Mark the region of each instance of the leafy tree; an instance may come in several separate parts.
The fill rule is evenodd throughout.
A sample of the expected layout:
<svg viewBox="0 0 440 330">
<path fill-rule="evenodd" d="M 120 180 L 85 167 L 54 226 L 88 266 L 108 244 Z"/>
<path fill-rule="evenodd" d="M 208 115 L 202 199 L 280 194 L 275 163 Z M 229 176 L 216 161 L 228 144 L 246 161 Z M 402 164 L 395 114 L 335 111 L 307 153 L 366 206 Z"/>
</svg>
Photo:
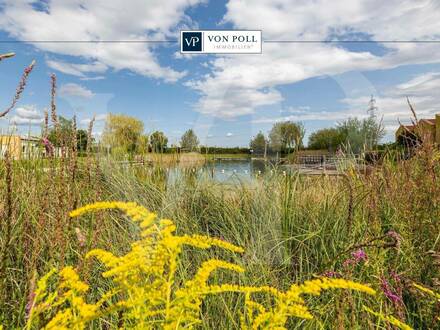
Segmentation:
<svg viewBox="0 0 440 330">
<path fill-rule="evenodd" d="M 77 151 L 81 152 L 85 152 L 87 150 L 88 138 L 87 130 L 79 129 L 76 134 L 77 146 Z M 92 141 L 91 141 L 89 142 L 94 142 Z"/>
<path fill-rule="evenodd" d="M 130 116 L 119 114 L 109 114 L 107 117 L 102 139 L 104 143 L 108 145 L 113 148 L 122 148 L 126 152 L 133 153 L 136 149 L 137 143 L 143 131 L 144 127 L 143 122 L 136 118 Z"/>
<path fill-rule="evenodd" d="M 74 135 L 73 130 L 73 120 L 70 120 L 60 115 L 58 118 L 59 123 L 58 127 L 58 131 L 54 128 L 51 129 L 48 134 L 48 139 L 54 146 L 59 147 L 63 145 L 66 145 L 70 143 Z M 86 151 L 88 140 L 87 131 L 80 129 L 76 131 L 76 143 L 77 151 L 81 152 Z"/>
<path fill-rule="evenodd" d="M 266 151 L 265 150 L 267 147 L 268 142 L 266 138 L 262 132 L 260 131 L 250 142 L 250 148 L 254 150 L 252 151 L 256 154 L 262 154 Z"/>
<path fill-rule="evenodd" d="M 149 136 L 147 135 L 142 135 L 138 138 L 137 145 L 137 152 L 140 154 L 144 154 L 148 153 L 149 147 Z"/>
<path fill-rule="evenodd" d="M 357 118 L 350 118 L 343 122 L 338 124 L 337 128 L 343 137 L 343 140 L 345 148 L 350 149 L 352 152 L 359 153 L 362 151 L 370 150 L 376 146 L 380 140 L 384 135 L 384 129 L 381 123 L 377 122 L 374 117 L 371 116 L 366 119 L 360 120 Z"/>
<path fill-rule="evenodd" d="M 187 151 L 192 151 L 196 150 L 199 144 L 199 141 L 196 135 L 192 129 L 188 129 L 182 136 L 180 142 L 181 148 Z"/>
<path fill-rule="evenodd" d="M 168 139 L 163 132 L 159 131 L 154 131 L 150 136 L 150 143 L 151 147 L 154 152 L 165 152 L 163 151 L 167 148 Z"/>
<path fill-rule="evenodd" d="M 309 138 L 308 146 L 310 149 L 321 150 L 335 151 L 340 146 L 344 143 L 344 136 L 340 130 L 336 128 L 324 128 L 326 129 L 321 129 L 311 134 Z"/>
<path fill-rule="evenodd" d="M 274 124 L 271 130 L 269 135 L 270 145 L 273 150 L 280 151 L 285 153 L 290 151 L 293 149 L 297 150 L 303 146 L 303 140 L 305 133 L 304 127 L 302 123 L 297 123 L 290 121 L 285 121 Z"/>
</svg>

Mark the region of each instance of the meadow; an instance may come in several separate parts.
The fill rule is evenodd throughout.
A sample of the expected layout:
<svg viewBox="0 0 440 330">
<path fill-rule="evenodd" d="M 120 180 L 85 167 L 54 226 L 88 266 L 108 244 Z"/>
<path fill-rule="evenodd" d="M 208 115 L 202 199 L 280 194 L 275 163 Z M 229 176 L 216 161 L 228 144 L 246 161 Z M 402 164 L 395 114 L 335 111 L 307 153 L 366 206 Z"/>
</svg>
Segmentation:
<svg viewBox="0 0 440 330">
<path fill-rule="evenodd" d="M 161 164 L 142 167 L 121 166 L 109 159 L 93 155 L 79 161 L 73 152 L 69 156 L 30 162 L 3 160 L 1 166 L 1 276 L 0 319 L 5 328 L 23 327 L 28 319 L 39 279 L 52 269 L 73 266 L 89 288 L 87 301 L 95 301 L 112 283 L 100 275 L 104 267 L 95 260 L 85 257 L 89 250 L 101 248 L 120 256 L 129 251 L 130 243 L 140 238 L 140 228 L 121 212 L 105 211 L 69 218 L 69 212 L 81 206 L 98 201 L 129 201 L 144 206 L 161 218 L 172 219 L 179 235 L 196 234 L 218 238 L 244 248 L 244 253 L 230 253 L 217 249 L 199 250 L 195 248 L 183 248 L 177 265 L 176 282 L 182 283 L 191 278 L 205 260 L 224 259 L 247 269 L 244 273 L 221 271 L 213 272 L 209 281 L 213 283 L 231 283 L 256 287 L 268 285 L 279 290 L 286 290 L 292 285 L 319 278 L 339 278 L 366 284 L 377 291 L 374 296 L 344 290 L 327 292 L 319 297 L 308 297 L 308 307 L 314 319 L 289 318 L 285 326 L 289 328 L 390 328 L 391 315 L 415 329 L 438 328 L 439 306 L 438 296 L 417 288 L 417 283 L 438 292 L 439 264 L 439 228 L 440 176 L 439 152 L 424 146 L 409 160 L 386 159 L 367 176 L 348 170 L 343 177 L 311 177 L 273 172 L 241 185 L 225 185 L 186 171 L 171 183 L 166 180 L 167 172 Z M 200 307 L 201 328 L 239 328 L 244 298 L 236 293 L 227 292 L 206 297 Z M 120 312 L 112 312 L 93 321 L 89 325 L 98 328 L 113 328 L 121 324 L 123 317 Z M 33 327 L 42 327 L 61 306 L 40 317 Z M 262 293 L 257 299 L 270 307 L 274 299 Z"/>
<path fill-rule="evenodd" d="M 5 329 L 114 328 L 287 329 L 440 329 L 440 245 L 440 151 L 427 144 L 421 145 L 410 159 L 403 160 L 395 153 L 388 154 L 366 174 L 350 166 L 339 176 L 303 176 L 296 172 L 268 171 L 253 180 L 231 185 L 211 180 L 192 171 L 199 162 L 189 162 L 174 181 L 167 180 L 169 161 L 161 162 L 161 155 L 154 155 L 155 161 L 141 166 L 123 165 L 99 152 L 92 152 L 89 147 L 84 157 L 79 158 L 73 138 L 64 137 L 61 156 L 19 161 L 6 156 L 0 163 L 0 321 Z M 47 115 L 43 137 L 49 125 L 57 130 L 55 91 L 53 87 L 50 119 Z"/>
</svg>

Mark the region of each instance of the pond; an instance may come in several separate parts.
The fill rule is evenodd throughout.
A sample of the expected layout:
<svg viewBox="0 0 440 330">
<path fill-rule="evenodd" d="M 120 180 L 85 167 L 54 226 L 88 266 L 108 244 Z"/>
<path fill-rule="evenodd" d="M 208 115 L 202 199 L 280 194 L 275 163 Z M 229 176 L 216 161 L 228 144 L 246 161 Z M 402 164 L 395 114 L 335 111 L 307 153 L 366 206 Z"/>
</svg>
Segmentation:
<svg viewBox="0 0 440 330">
<path fill-rule="evenodd" d="M 218 160 L 211 162 L 209 162 L 202 167 L 204 171 L 208 172 L 213 179 L 221 182 L 239 180 L 249 180 L 268 171 L 272 170 L 276 166 L 273 162 L 255 159 L 230 159 L 226 160 Z"/>
<path fill-rule="evenodd" d="M 198 166 L 173 167 L 168 169 L 168 180 L 172 181 L 183 175 L 187 175 L 214 180 L 215 181 L 225 183 L 231 183 L 248 182 L 266 173 L 275 173 L 276 170 L 287 173 L 291 169 L 290 166 L 277 164 L 274 160 L 250 159 L 225 159 L 210 161 L 202 165 Z"/>
</svg>

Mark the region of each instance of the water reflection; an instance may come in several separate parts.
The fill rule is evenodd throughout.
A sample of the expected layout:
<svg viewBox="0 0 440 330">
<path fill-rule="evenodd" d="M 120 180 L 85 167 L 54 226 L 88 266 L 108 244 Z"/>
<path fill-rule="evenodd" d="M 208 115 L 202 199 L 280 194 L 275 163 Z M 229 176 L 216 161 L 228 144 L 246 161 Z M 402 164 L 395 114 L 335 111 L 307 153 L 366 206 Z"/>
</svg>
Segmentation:
<svg viewBox="0 0 440 330">
<path fill-rule="evenodd" d="M 187 180 L 196 179 L 201 177 L 211 179 L 220 182 L 230 183 L 248 181 L 261 175 L 262 175 L 268 171 L 273 171 L 276 165 L 274 162 L 261 160 L 241 159 L 235 160 L 218 160 L 205 163 L 204 165 L 191 167 L 176 167 L 168 169 L 168 178 L 169 182 L 172 182 L 176 179 L 183 176 Z"/>
<path fill-rule="evenodd" d="M 219 161 L 211 162 L 207 163 L 203 168 L 206 172 L 210 173 L 212 178 L 217 181 L 223 182 L 233 180 L 248 180 L 264 173 L 272 167 L 271 163 L 260 160 L 217 160 Z"/>
</svg>

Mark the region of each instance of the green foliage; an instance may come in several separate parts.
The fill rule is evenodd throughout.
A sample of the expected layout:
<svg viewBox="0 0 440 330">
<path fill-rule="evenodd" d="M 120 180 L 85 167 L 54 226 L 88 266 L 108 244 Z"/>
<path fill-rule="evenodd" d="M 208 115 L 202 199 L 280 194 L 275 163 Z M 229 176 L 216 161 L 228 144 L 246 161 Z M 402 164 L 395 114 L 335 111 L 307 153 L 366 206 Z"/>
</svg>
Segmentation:
<svg viewBox="0 0 440 330">
<path fill-rule="evenodd" d="M 88 250 L 105 249 L 120 259 L 130 250 L 129 243 L 140 238 L 140 229 L 111 210 L 105 217 L 99 213 L 85 215 L 76 219 L 68 219 L 68 213 L 77 205 L 83 205 L 96 200 L 132 200 L 146 205 L 161 218 L 173 219 L 178 229 L 176 235 L 184 233 L 216 236 L 244 247 L 246 252 L 242 255 L 227 254 L 227 262 L 245 264 L 246 272 L 239 275 L 223 270 L 213 273 L 207 283 L 238 283 L 245 286 L 262 286 L 266 283 L 285 293 L 292 283 L 301 283 L 324 274 L 360 283 L 370 283 L 378 293 L 374 298 L 349 292 L 323 292 L 322 296 L 307 300 L 307 306 L 314 318 L 306 322 L 290 318 L 286 325 L 288 329 L 353 328 L 357 329 L 388 328 L 399 320 L 417 329 L 434 329 L 438 327 L 438 307 L 432 297 L 407 283 L 415 282 L 434 292 L 440 275 L 439 263 L 440 173 L 439 151 L 426 146 L 416 151 L 412 158 L 404 161 L 388 156 L 367 175 L 353 167 L 342 176 L 302 176 L 274 168 L 248 182 L 235 185 L 216 182 L 197 172 L 182 170 L 177 177 L 165 168 L 113 163 L 100 158 L 80 159 L 39 159 L 0 164 L 0 212 L 2 219 L 0 226 L 0 252 L 2 268 L 0 279 L 0 321 L 6 329 L 23 328 L 29 316 L 27 306 L 33 306 L 34 292 L 38 293 L 36 280 L 52 269 L 74 264 L 79 277 L 88 285 L 87 300 L 74 298 L 66 285 L 59 290 L 53 285 L 48 288 L 64 303 L 54 313 L 37 319 L 42 325 L 71 302 L 75 312 L 84 303 L 93 304 L 102 297 L 102 293 L 115 288 L 112 279 L 102 277 L 103 266 L 84 258 Z M 265 325 L 269 324 L 269 315 L 280 306 L 271 295 L 260 293 L 248 298 L 238 293 L 226 292 L 204 298 L 201 309 L 201 328 L 235 329 L 239 327 L 243 302 L 252 310 L 243 317 L 248 321 L 265 313 Z M 220 249 L 200 250 L 191 248 L 182 252 L 175 278 L 178 286 L 193 277 L 205 260 L 225 257 Z M 116 311 L 107 318 L 100 318 L 91 322 L 90 329 L 117 328 L 128 321 Z M 104 308 L 129 297 L 122 294 L 105 300 Z M 388 280 L 388 292 L 399 297 L 396 304 L 386 296 L 382 286 Z M 357 262 L 353 257 L 361 247 L 367 258 Z M 9 227 L 11 240 L 5 239 Z M 365 313 L 362 305 L 368 307 L 371 312 Z M 137 274 L 128 267 L 128 274 Z M 149 297 L 140 294 L 140 301 Z"/>
<path fill-rule="evenodd" d="M 267 150 L 267 146 L 268 142 L 266 138 L 262 132 L 260 131 L 250 142 L 250 147 L 253 151 L 254 154 L 264 154 Z"/>
<path fill-rule="evenodd" d="M 375 147 L 384 135 L 384 129 L 380 123 L 376 121 L 374 117 L 369 117 L 360 121 L 358 118 L 350 118 L 345 121 L 338 124 L 337 129 L 343 137 L 343 144 L 346 149 L 355 153 L 359 153 L 363 151 L 368 151 Z"/>
<path fill-rule="evenodd" d="M 138 139 L 137 144 L 136 152 L 144 156 L 149 150 L 149 136 L 145 135 L 141 135 Z"/>
<path fill-rule="evenodd" d="M 76 136 L 76 147 L 78 152 L 85 152 L 87 148 L 88 138 L 87 131 L 80 129 L 76 130 L 76 134 L 73 130 L 73 120 L 66 119 L 65 117 L 59 116 L 58 118 L 59 122 L 58 131 L 54 128 L 50 129 L 48 135 L 49 140 L 54 146 L 59 147 L 68 144 L 73 137 Z"/>
<path fill-rule="evenodd" d="M 150 136 L 150 144 L 153 151 L 154 152 L 162 153 L 166 150 L 168 141 L 168 139 L 163 132 L 159 131 L 154 131 Z"/>
<path fill-rule="evenodd" d="M 305 133 L 304 127 L 302 123 L 297 123 L 289 121 L 285 121 L 274 124 L 269 134 L 270 146 L 273 151 L 280 151 L 283 153 L 287 153 L 293 150 L 293 149 L 297 150 L 303 146 L 303 140 Z"/>
<path fill-rule="evenodd" d="M 237 147 L 218 147 L 214 146 L 214 147 L 201 146 L 200 149 L 200 153 L 205 154 L 220 154 L 218 155 L 225 154 L 250 154 L 250 150 L 249 148 Z"/>
<path fill-rule="evenodd" d="M 197 150 L 199 144 L 199 140 L 196 135 L 192 129 L 189 129 L 182 135 L 180 143 L 181 147 L 184 151 L 193 151 Z"/>
<path fill-rule="evenodd" d="M 321 150 L 336 151 L 338 147 L 342 145 L 344 141 L 344 137 L 342 133 L 339 129 L 335 128 L 324 128 L 326 129 L 321 129 L 315 132 L 310 135 L 308 144 L 308 148 L 316 150 Z"/>
<path fill-rule="evenodd" d="M 140 137 L 144 129 L 144 125 L 142 121 L 136 118 L 129 116 L 121 114 L 108 114 L 106 121 L 105 127 L 103 133 L 102 140 L 104 144 L 113 148 L 122 148 L 125 152 L 129 153 L 133 153 L 136 149 L 137 144 Z"/>
<path fill-rule="evenodd" d="M 336 128 L 329 128 L 318 130 L 310 135 L 309 140 L 308 147 L 315 150 L 322 149 L 330 151 L 335 151 L 339 148 L 343 148 L 350 152 L 359 153 L 363 151 L 369 151 L 375 148 L 384 135 L 384 129 L 380 123 L 376 121 L 374 117 L 368 117 L 368 118 L 361 120 L 357 118 L 350 118 L 338 124 Z"/>
<path fill-rule="evenodd" d="M 65 267 L 59 272 L 60 278 L 56 289 L 53 293 L 48 287 L 48 282 L 57 271 L 52 270 L 40 279 L 31 305 L 27 324 L 28 328 L 40 322 L 43 315 L 56 314 L 43 326 L 47 329 L 71 328 L 84 329 L 95 319 L 110 318 L 112 314 L 117 314 L 121 319 L 122 328 L 148 329 L 159 328 L 168 329 L 191 328 L 196 324 L 201 324 L 202 303 L 209 295 L 213 296 L 228 293 L 242 294 L 246 298 L 242 309 L 241 328 L 245 330 L 263 328 L 285 330 L 289 318 L 310 320 L 314 318 L 306 303 L 305 296 L 320 296 L 324 291 L 332 289 L 344 289 L 373 295 L 377 292 L 370 287 L 349 280 L 324 278 L 311 280 L 301 284 L 292 284 L 288 290 L 284 292 L 268 285 L 258 286 L 248 286 L 210 281 L 214 273 L 220 270 L 242 273 L 246 270 L 237 264 L 213 258 L 203 262 L 192 278 L 184 281 L 176 277 L 184 247 L 188 246 L 201 250 L 206 250 L 216 247 L 226 251 L 244 253 L 243 249 L 225 241 L 204 235 L 175 235 L 176 227 L 170 219 L 156 219 L 157 215 L 134 203 L 114 202 L 99 202 L 85 206 L 70 213 L 71 217 L 76 217 L 85 213 L 107 209 L 119 209 L 128 215 L 142 230 L 141 235 L 142 239 L 132 243 L 130 252 L 120 257 L 106 250 L 96 249 L 89 252 L 85 258 L 95 257 L 108 269 L 100 275 L 111 280 L 112 288 L 103 293 L 96 303 L 86 303 L 91 300 L 87 294 L 89 287 L 79 276 L 72 266 Z M 262 293 L 273 296 L 274 304 L 266 305 L 258 301 L 258 295 Z"/>
</svg>

